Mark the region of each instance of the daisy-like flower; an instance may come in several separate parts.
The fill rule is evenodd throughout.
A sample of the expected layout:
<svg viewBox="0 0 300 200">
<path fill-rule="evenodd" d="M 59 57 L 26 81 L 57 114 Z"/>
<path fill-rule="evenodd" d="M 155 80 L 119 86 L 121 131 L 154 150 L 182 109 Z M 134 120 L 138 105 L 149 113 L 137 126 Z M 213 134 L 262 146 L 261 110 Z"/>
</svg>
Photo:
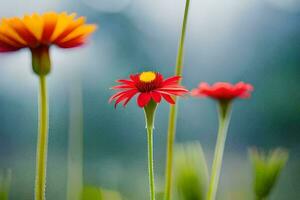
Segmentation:
<svg viewBox="0 0 300 200">
<path fill-rule="evenodd" d="M 249 98 L 251 95 L 252 90 L 253 92 L 253 87 L 251 84 L 243 83 L 245 82 L 240 82 L 234 85 L 226 82 L 217 82 L 211 86 L 207 83 L 203 82 L 199 84 L 198 88 L 192 90 L 191 94 L 192 96 L 201 97 L 209 97 L 218 100 L 231 100 L 237 98 Z"/>
<path fill-rule="evenodd" d="M 115 108 L 119 103 L 123 102 L 123 106 L 126 106 L 129 101 L 136 95 L 138 94 L 137 103 L 139 107 L 145 107 L 149 103 L 151 99 L 156 103 L 160 103 L 162 98 L 166 100 L 169 104 L 174 104 L 175 102 L 171 96 L 181 96 L 189 92 L 185 88 L 179 85 L 178 82 L 181 77 L 179 76 L 175 76 L 165 79 L 163 77 L 160 73 L 156 72 L 149 71 L 131 75 L 130 74 L 130 79 L 121 79 L 116 81 L 122 85 L 113 86 L 112 89 L 121 90 L 121 91 L 117 93 L 110 98 L 109 102 L 115 100 Z"/>
<path fill-rule="evenodd" d="M 83 17 L 76 18 L 76 13 L 68 14 L 65 12 L 60 13 L 48 12 L 41 15 L 35 13 L 31 15 L 26 15 L 22 18 L 15 17 L 11 18 L 3 18 L 0 23 L 0 52 L 13 52 L 23 48 L 28 48 L 31 50 L 33 71 L 38 75 L 40 83 L 39 126 L 38 142 L 37 147 L 36 170 L 35 195 L 35 200 L 45 200 L 46 178 L 48 135 L 48 99 L 46 77 L 51 71 L 51 61 L 49 53 L 49 49 L 52 44 L 64 48 L 72 48 L 84 44 L 88 36 L 96 30 L 96 25 L 90 24 L 85 24 L 85 18 Z"/>
<path fill-rule="evenodd" d="M 223 156 L 227 134 L 231 116 L 231 105 L 233 100 L 237 98 L 249 98 L 253 90 L 253 86 L 244 82 L 240 82 L 234 85 L 226 82 L 218 82 L 212 85 L 208 84 L 204 82 L 199 84 L 198 88 L 192 90 L 191 95 L 197 97 L 208 97 L 217 100 L 219 109 L 219 126 L 217 140 L 215 148 L 215 152 L 212 167 L 209 187 L 207 195 L 207 200 L 215 200 L 221 171 Z"/>
<path fill-rule="evenodd" d="M 49 48 L 52 44 L 64 48 L 72 48 L 84 44 L 88 36 L 96 30 L 96 25 L 90 24 L 85 24 L 85 17 L 80 17 L 76 18 L 76 13 L 68 14 L 65 12 L 60 13 L 52 12 L 48 12 L 41 15 L 35 13 L 31 15 L 26 15 L 22 18 L 15 17 L 2 19 L 0 25 L 0 52 L 9 52 L 16 51 L 23 48 L 29 48 L 32 53 L 32 62 L 34 71 L 39 74 L 46 74 L 50 72 L 50 67 Z"/>
<path fill-rule="evenodd" d="M 9 18 L 3 18 L 0 25 L 0 50 L 5 52 L 10 51 L 15 51 L 27 47 L 32 49 L 37 48 L 41 46 L 49 46 L 53 44 L 63 48 L 70 48 L 82 45 L 90 34 L 96 30 L 96 26 L 92 24 L 85 24 L 85 17 L 76 18 L 76 13 L 68 14 L 66 12 L 58 13 L 52 12 L 48 12 L 41 15 L 35 13 L 31 15 L 26 15 L 22 18 L 15 17 Z"/>
<path fill-rule="evenodd" d="M 175 76 L 165 79 L 163 77 L 160 73 L 156 72 L 149 71 L 131 75 L 130 74 L 130 79 L 125 79 L 117 80 L 117 82 L 122 84 L 112 87 L 112 89 L 118 90 L 122 91 L 118 92 L 109 99 L 109 102 L 115 100 L 115 108 L 119 103 L 123 102 L 124 108 L 130 100 L 136 95 L 138 94 L 137 102 L 138 106 L 144 109 L 146 126 L 147 132 L 148 154 L 148 163 L 150 200 L 155 200 L 154 172 L 153 155 L 153 131 L 155 115 L 156 108 L 158 103 L 160 103 L 163 98 L 170 104 L 175 104 L 175 102 L 172 98 L 172 96 L 181 96 L 189 92 L 185 88 L 179 85 L 180 76 Z"/>
</svg>

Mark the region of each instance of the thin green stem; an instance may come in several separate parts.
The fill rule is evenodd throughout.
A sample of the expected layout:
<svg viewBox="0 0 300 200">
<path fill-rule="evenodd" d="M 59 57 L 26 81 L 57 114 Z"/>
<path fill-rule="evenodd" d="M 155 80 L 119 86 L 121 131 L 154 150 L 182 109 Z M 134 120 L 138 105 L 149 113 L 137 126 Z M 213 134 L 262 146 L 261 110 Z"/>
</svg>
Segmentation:
<svg viewBox="0 0 300 200">
<path fill-rule="evenodd" d="M 176 65 L 175 74 L 179 76 L 183 75 L 182 74 L 183 63 L 184 53 L 184 47 L 185 41 L 186 29 L 187 25 L 188 17 L 189 10 L 190 0 L 186 0 L 184 15 L 182 27 L 180 39 L 177 55 Z"/>
<path fill-rule="evenodd" d="M 152 100 L 148 103 L 148 105 L 144 107 L 146 124 L 147 133 L 148 153 L 148 170 L 149 180 L 150 196 L 150 200 L 155 200 L 155 187 L 154 172 L 154 168 L 153 149 L 153 135 L 154 121 L 156 108 L 157 104 Z"/>
<path fill-rule="evenodd" d="M 0 170 L 0 200 L 9 200 L 9 195 L 11 187 L 11 179 L 12 173 L 10 169 L 6 169 L 4 170 Z"/>
<path fill-rule="evenodd" d="M 170 107 L 169 122 L 168 135 L 167 142 L 167 146 L 166 169 L 165 191 L 165 200 L 170 200 L 171 198 L 172 177 L 173 165 L 172 167 L 173 161 L 173 149 L 175 138 L 176 121 L 177 111 L 176 105 Z"/>
<path fill-rule="evenodd" d="M 45 75 L 39 75 L 40 86 L 39 113 L 39 128 L 37 149 L 36 156 L 36 170 L 35 191 L 35 200 L 45 200 L 46 175 L 47 156 L 48 136 L 48 112 L 47 91 L 46 79 Z"/>
<path fill-rule="evenodd" d="M 154 174 L 154 169 L 153 152 L 153 128 L 149 128 L 147 127 L 148 145 L 148 168 L 149 178 L 150 194 L 150 198 L 151 200 L 155 200 L 155 191 Z"/>
<path fill-rule="evenodd" d="M 170 106 L 169 120 L 168 127 L 167 149 L 166 162 L 166 167 L 165 174 L 166 178 L 165 183 L 165 200 L 171 200 L 172 176 L 173 152 L 173 148 L 175 139 L 176 126 L 177 116 L 177 104 Z M 188 14 L 189 10 L 190 0 L 186 0 L 182 29 L 180 39 L 177 56 L 175 73 L 178 77 L 182 75 L 184 48 L 185 39 L 187 23 L 188 19 Z M 177 99 L 175 97 L 175 103 Z"/>
<path fill-rule="evenodd" d="M 69 114 L 70 112 L 69 119 L 70 117 L 69 126 L 68 149 L 68 161 L 67 182 L 67 200 L 78 200 L 82 199 L 83 181 L 83 148 L 84 150 L 83 141 L 83 117 L 82 92 L 81 81 L 76 77 L 70 90 L 70 109 Z"/>
<path fill-rule="evenodd" d="M 224 150 L 226 139 L 231 113 L 231 106 L 230 102 L 220 102 L 219 105 L 219 127 L 216 146 L 215 149 L 214 158 L 212 166 L 211 174 L 208 192 L 207 196 L 207 200 L 215 200 L 219 181 L 221 169 L 222 167 L 222 162 Z"/>
</svg>

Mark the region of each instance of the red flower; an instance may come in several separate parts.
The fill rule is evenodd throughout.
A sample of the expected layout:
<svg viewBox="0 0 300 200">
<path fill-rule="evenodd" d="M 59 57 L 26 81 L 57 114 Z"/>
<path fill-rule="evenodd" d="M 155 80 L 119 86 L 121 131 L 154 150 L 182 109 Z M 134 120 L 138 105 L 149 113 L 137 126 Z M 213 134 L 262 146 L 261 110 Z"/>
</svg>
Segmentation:
<svg viewBox="0 0 300 200">
<path fill-rule="evenodd" d="M 123 107 L 137 94 L 139 94 L 137 99 L 137 103 L 139 107 L 143 107 L 147 105 L 152 98 L 156 103 L 160 103 L 162 97 L 171 104 L 175 104 L 175 102 L 172 98 L 173 95 L 177 96 L 181 96 L 189 92 L 185 88 L 179 85 L 178 82 L 181 77 L 179 76 L 174 76 L 164 80 L 163 76 L 159 72 L 154 72 L 148 71 L 150 72 L 144 72 L 130 75 L 130 80 L 126 80 L 123 79 L 115 81 L 122 84 L 115 86 L 111 89 L 120 90 L 121 91 L 112 96 L 109 100 L 109 102 L 115 100 L 115 107 L 123 101 Z"/>
<path fill-rule="evenodd" d="M 203 82 L 199 84 L 198 88 L 192 90 L 191 94 L 192 96 L 203 97 L 209 97 L 218 100 L 232 100 L 236 98 L 249 98 L 251 95 L 251 91 L 253 91 L 253 87 L 251 84 L 247 84 L 243 82 L 240 82 L 234 85 L 231 84 L 226 82 L 217 82 L 211 86 L 207 83 Z"/>
</svg>

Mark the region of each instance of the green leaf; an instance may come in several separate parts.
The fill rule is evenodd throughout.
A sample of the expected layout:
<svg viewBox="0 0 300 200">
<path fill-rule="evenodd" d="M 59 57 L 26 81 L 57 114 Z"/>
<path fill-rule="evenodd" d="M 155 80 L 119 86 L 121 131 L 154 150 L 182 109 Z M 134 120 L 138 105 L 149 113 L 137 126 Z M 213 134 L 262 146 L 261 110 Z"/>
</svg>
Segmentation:
<svg viewBox="0 0 300 200">
<path fill-rule="evenodd" d="M 103 200 L 102 195 L 101 189 L 97 187 L 91 186 L 84 186 L 82 196 L 82 200 Z"/>
<path fill-rule="evenodd" d="M 82 200 L 122 200 L 122 198 L 119 192 L 112 190 L 103 189 L 103 188 L 95 186 L 84 186 L 82 194 Z"/>
</svg>

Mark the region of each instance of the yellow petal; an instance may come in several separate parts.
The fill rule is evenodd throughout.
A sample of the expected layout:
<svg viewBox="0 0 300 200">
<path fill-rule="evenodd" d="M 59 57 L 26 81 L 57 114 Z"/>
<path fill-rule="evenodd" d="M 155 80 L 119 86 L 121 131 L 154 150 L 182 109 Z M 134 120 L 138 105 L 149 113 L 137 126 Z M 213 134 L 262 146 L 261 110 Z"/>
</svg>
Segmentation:
<svg viewBox="0 0 300 200">
<path fill-rule="evenodd" d="M 57 23 L 54 31 L 50 39 L 51 42 L 55 40 L 62 32 L 63 34 L 63 32 L 69 25 L 74 18 L 75 18 L 76 14 L 74 13 L 70 15 L 66 15 L 68 14 L 66 12 L 62 12 L 64 13 L 59 14 L 57 21 Z"/>
<path fill-rule="evenodd" d="M 67 28 L 55 39 L 54 43 L 58 43 L 59 42 L 63 39 L 69 34 L 77 28 L 85 23 L 85 17 L 79 17 L 79 18 L 74 20 L 70 22 Z"/>
<path fill-rule="evenodd" d="M 47 12 L 49 13 L 45 13 L 42 17 L 44 22 L 44 29 L 48 26 L 55 26 L 57 21 L 58 15 L 54 12 Z"/>
<path fill-rule="evenodd" d="M 50 42 L 50 39 L 53 34 L 54 31 L 57 23 L 58 16 L 59 15 L 54 12 L 47 12 L 49 13 L 45 13 L 43 16 L 44 25 L 43 40 L 46 40 L 46 42 Z"/>
<path fill-rule="evenodd" d="M 43 18 L 39 15 L 35 13 L 31 16 L 25 15 L 23 19 L 23 22 L 27 28 L 35 37 L 38 41 L 40 41 L 42 37 L 44 23 L 43 22 Z"/>
</svg>

